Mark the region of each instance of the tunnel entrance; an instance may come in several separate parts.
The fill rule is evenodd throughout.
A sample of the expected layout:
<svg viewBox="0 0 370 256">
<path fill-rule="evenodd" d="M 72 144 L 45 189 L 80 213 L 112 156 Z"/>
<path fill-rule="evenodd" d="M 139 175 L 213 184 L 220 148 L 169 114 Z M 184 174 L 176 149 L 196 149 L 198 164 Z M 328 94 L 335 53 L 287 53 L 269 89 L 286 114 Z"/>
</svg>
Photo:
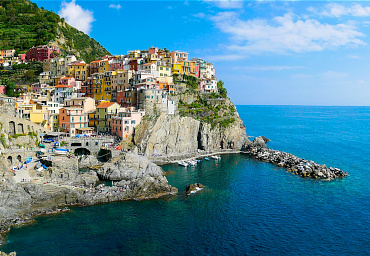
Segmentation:
<svg viewBox="0 0 370 256">
<path fill-rule="evenodd" d="M 98 155 L 97 159 L 102 162 L 106 162 L 110 160 L 112 157 L 112 152 L 110 150 L 104 149 L 100 149 L 99 153 L 98 151 Z"/>
<path fill-rule="evenodd" d="M 85 155 L 89 155 L 91 154 L 90 150 L 89 150 L 85 148 L 78 148 L 74 150 L 74 154 L 77 156 Z"/>
</svg>

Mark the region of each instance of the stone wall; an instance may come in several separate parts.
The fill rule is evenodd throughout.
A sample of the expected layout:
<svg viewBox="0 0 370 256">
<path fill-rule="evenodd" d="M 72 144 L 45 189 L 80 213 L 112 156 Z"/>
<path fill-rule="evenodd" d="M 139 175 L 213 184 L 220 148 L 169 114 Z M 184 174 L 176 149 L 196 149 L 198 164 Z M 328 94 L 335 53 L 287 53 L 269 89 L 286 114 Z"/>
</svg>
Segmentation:
<svg viewBox="0 0 370 256">
<path fill-rule="evenodd" d="M 0 115 L 0 119 L 1 131 L 9 135 L 20 134 L 22 134 L 30 132 L 41 133 L 45 133 L 50 132 L 50 130 L 43 127 L 28 120 L 20 118 L 18 118 L 13 115 L 12 115 L 1 113 Z"/>
</svg>

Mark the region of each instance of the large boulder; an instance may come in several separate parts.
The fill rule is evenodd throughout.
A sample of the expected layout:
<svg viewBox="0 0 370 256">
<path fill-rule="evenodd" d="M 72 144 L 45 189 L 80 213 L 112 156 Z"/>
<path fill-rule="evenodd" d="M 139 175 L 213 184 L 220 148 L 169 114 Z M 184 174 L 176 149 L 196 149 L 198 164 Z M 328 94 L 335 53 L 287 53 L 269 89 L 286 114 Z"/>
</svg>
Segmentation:
<svg viewBox="0 0 370 256">
<path fill-rule="evenodd" d="M 264 138 L 261 136 L 255 138 L 250 146 L 251 147 L 263 148 L 267 148 Z"/>
<path fill-rule="evenodd" d="M 130 196 L 134 198 L 153 197 L 156 195 L 177 193 L 177 189 L 169 185 L 162 169 L 158 166 L 150 161 L 145 157 L 130 153 L 125 153 L 118 160 L 104 164 L 97 172 L 99 177 L 104 180 L 115 181 L 117 186 L 126 187 L 130 187 Z"/>
</svg>

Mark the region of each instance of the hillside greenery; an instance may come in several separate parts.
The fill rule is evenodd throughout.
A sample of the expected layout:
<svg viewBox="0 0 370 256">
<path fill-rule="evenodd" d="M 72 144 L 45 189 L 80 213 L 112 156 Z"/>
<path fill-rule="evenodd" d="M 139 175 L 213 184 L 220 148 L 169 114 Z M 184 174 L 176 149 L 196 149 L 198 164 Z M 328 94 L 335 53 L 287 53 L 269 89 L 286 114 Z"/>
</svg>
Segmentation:
<svg viewBox="0 0 370 256">
<path fill-rule="evenodd" d="M 229 126 L 234 123 L 236 119 L 235 114 L 236 110 L 234 105 L 230 103 L 229 99 L 218 93 L 203 94 L 196 91 L 197 99 L 190 104 L 185 102 L 180 99 L 178 105 L 178 109 L 181 116 L 188 116 L 200 121 L 211 124 L 212 129 L 218 126 L 221 128 L 225 128 Z M 224 94 L 226 91 L 221 90 Z"/>
<path fill-rule="evenodd" d="M 82 32 L 65 23 L 64 19 L 59 17 L 56 13 L 40 8 L 34 3 L 28 0 L 0 0 L 0 49 L 15 49 L 18 54 L 24 53 L 33 46 L 43 45 L 52 43 L 56 44 L 61 48 L 64 55 L 69 54 L 74 54 L 87 62 L 91 62 L 99 57 L 110 54 L 106 49 L 102 47 L 99 43 Z"/>
</svg>

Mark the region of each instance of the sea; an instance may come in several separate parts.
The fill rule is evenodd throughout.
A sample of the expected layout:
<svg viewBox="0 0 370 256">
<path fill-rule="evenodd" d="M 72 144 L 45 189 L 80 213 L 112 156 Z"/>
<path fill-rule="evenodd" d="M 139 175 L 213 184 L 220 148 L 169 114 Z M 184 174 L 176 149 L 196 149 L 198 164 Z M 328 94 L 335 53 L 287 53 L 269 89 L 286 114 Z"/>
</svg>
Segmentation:
<svg viewBox="0 0 370 256">
<path fill-rule="evenodd" d="M 185 168 L 174 164 L 163 166 L 164 171 L 171 171 L 167 176 L 169 183 L 179 189 L 178 195 L 153 200 L 121 202 L 84 207 L 73 207 L 70 212 L 53 215 L 37 217 L 35 225 L 11 229 L 5 245 L 0 249 L 8 253 L 14 251 L 21 255 L 192 255 L 370 255 L 370 111 L 370 107 L 267 106 L 236 106 L 249 136 L 263 135 L 271 140 L 268 144 L 270 148 L 291 153 L 299 157 L 312 160 L 318 163 L 339 168 L 349 173 L 348 177 L 332 181 L 317 180 L 296 176 L 283 169 L 265 162 L 257 161 L 247 155 L 241 154 L 223 155 L 221 160 L 202 161 L 198 166 Z M 191 183 L 200 183 L 206 186 L 203 190 L 189 196 L 185 196 L 185 186 Z"/>
</svg>

